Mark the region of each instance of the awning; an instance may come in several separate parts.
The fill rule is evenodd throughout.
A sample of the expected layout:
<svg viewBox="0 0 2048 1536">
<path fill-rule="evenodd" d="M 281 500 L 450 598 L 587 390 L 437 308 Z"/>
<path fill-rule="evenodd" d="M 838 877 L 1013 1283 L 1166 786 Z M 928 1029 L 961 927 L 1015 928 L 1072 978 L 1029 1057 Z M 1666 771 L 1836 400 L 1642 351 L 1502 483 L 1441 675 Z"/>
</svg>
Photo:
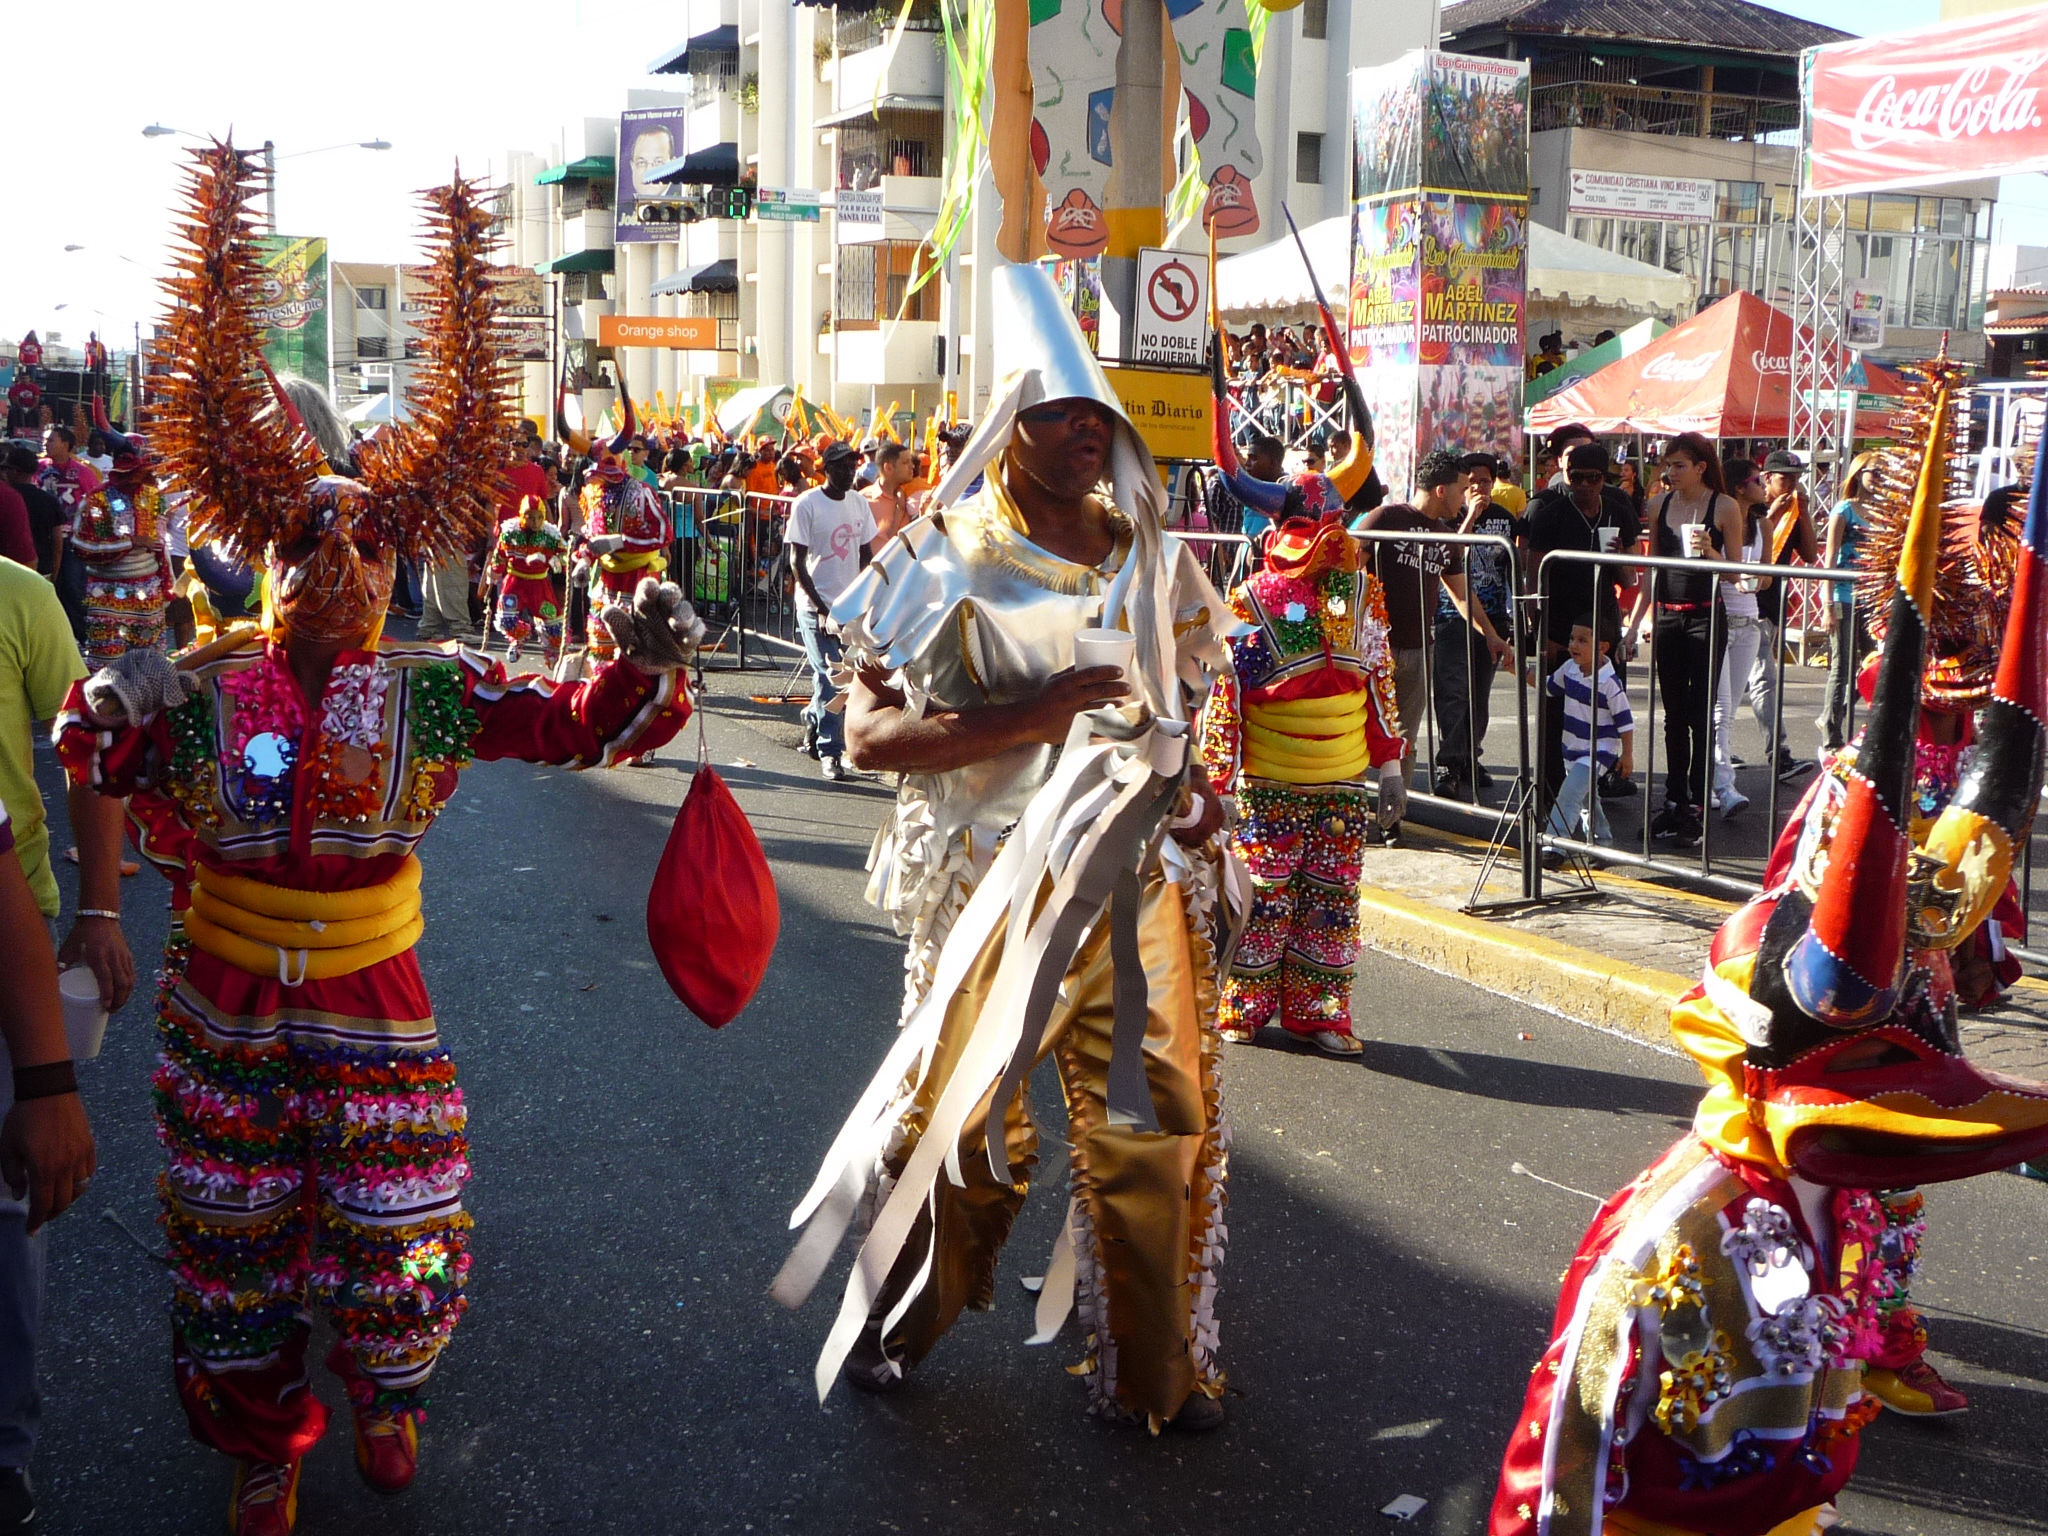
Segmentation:
<svg viewBox="0 0 2048 1536">
<path fill-rule="evenodd" d="M 655 282 L 649 290 L 651 295 L 718 292 L 736 292 L 738 288 L 737 264 L 734 258 L 725 258 L 679 270 Z"/>
<path fill-rule="evenodd" d="M 699 74 L 708 62 L 707 55 L 736 55 L 740 45 L 738 26 L 728 24 L 693 35 L 683 44 L 652 62 L 648 67 L 648 74 Z"/>
<path fill-rule="evenodd" d="M 929 112 L 938 113 L 944 110 L 943 97 L 889 94 L 876 101 L 867 102 L 818 119 L 814 125 L 817 129 L 824 129 L 871 117 L 879 111 Z"/>
<path fill-rule="evenodd" d="M 736 186 L 740 179 L 740 157 L 738 143 L 727 141 L 690 152 L 655 169 L 647 179 L 652 182 L 674 185 Z"/>
<path fill-rule="evenodd" d="M 535 185 L 551 185 L 574 181 L 611 181 L 616 176 L 616 162 L 613 156 L 591 156 L 547 169 L 535 177 Z"/>
<path fill-rule="evenodd" d="M 1544 225 L 1530 223 L 1529 232 L 1528 301 L 1533 304 L 1545 301 L 1600 305 L 1663 314 L 1681 313 L 1691 307 L 1694 296 L 1693 280 L 1576 240 Z M 1265 246 L 1219 261 L 1217 281 L 1220 308 L 1227 316 L 1302 310 L 1314 303 L 1307 272 L 1291 238 L 1284 237 Z M 1349 289 L 1350 223 L 1348 214 L 1322 220 L 1302 231 L 1302 242 L 1326 295 L 1336 296 Z"/>
<path fill-rule="evenodd" d="M 536 265 L 534 270 L 541 275 L 582 272 L 611 273 L 615 266 L 615 251 L 610 248 L 585 250 L 568 254 Z"/>
</svg>

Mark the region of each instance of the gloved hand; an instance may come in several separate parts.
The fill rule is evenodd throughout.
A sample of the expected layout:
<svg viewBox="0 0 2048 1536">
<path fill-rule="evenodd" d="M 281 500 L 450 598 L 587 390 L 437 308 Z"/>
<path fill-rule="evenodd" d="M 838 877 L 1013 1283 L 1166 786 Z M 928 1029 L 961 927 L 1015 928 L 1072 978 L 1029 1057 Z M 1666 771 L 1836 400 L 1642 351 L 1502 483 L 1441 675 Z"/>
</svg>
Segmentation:
<svg viewBox="0 0 2048 1536">
<path fill-rule="evenodd" d="M 572 584 L 580 586 L 587 583 L 591 569 L 591 562 L 587 559 L 579 556 L 572 565 L 570 572 L 570 580 Z"/>
<path fill-rule="evenodd" d="M 590 536 L 586 541 L 589 550 L 595 555 L 601 556 L 615 553 L 625 545 L 624 535 L 606 534 Z"/>
<path fill-rule="evenodd" d="M 597 616 L 614 640 L 623 659 L 651 674 L 671 672 L 689 665 L 704 637 L 705 627 L 676 584 L 661 582 L 651 577 L 641 580 L 630 605 L 606 604 Z"/>
<path fill-rule="evenodd" d="M 106 727 L 132 726 L 165 709 L 174 707 L 199 690 L 200 682 L 193 674 L 179 671 L 162 651 L 136 648 L 91 676 L 83 687 L 86 704 L 96 723 Z"/>
<path fill-rule="evenodd" d="M 1388 827 L 1396 825 L 1404 818 L 1407 802 L 1407 792 L 1400 759 L 1396 758 L 1380 766 L 1378 772 L 1379 795 L 1378 800 L 1378 819 L 1381 825 Z"/>
</svg>

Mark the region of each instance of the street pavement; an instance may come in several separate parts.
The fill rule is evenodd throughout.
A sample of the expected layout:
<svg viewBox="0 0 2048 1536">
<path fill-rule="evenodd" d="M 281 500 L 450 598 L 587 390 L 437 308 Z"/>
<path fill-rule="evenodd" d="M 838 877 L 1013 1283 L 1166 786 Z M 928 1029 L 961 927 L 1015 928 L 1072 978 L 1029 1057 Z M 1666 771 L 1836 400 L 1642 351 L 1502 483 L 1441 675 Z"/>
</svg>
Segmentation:
<svg viewBox="0 0 2048 1536">
<path fill-rule="evenodd" d="M 875 782 L 827 786 L 795 751 L 795 710 L 747 697 L 780 692 L 777 674 L 717 677 L 709 755 L 751 815 L 780 879 L 784 931 L 765 989 L 748 1014 L 715 1034 L 680 1009 L 647 956 L 641 921 L 646 888 L 696 752 L 689 732 L 650 769 L 584 774 L 512 764 L 474 766 L 424 849 L 428 924 L 421 959 L 469 1098 L 475 1165 L 472 1309 L 435 1379 L 420 1482 L 407 1496 L 380 1500 L 354 1478 L 341 1393 L 319 1372 L 337 1423 L 307 1464 L 300 1530 L 322 1533 L 619 1532 L 1348 1532 L 1390 1524 L 1376 1512 L 1404 1492 L 1429 1501 L 1413 1528 L 1461 1535 L 1482 1530 L 1499 1454 L 1547 1331 L 1558 1277 L 1599 1197 L 1628 1180 L 1684 1128 L 1697 1088 L 1690 1063 L 1381 957 L 1365 957 L 1357 991 L 1364 1066 L 1272 1048 L 1233 1048 L 1224 1060 L 1235 1143 L 1221 1316 L 1231 1420 L 1208 1438 L 1149 1437 L 1084 1415 L 1077 1335 L 1029 1350 L 1031 1300 L 1019 1280 L 1040 1272 L 1065 1201 L 1056 1089 L 1038 1084 L 1047 1160 L 1005 1257 L 994 1315 L 968 1315 L 898 1394 L 816 1403 L 810 1379 L 843 1269 L 794 1317 L 765 1294 L 788 1243 L 786 1216 L 893 1033 L 902 947 L 861 900 L 864 855 L 889 798 Z M 189 1441 L 171 1390 L 147 1086 L 154 1049 L 149 998 L 137 996 L 82 1074 L 103 1157 L 90 1197 L 51 1229 L 41 1482 L 47 1532 L 185 1533 L 218 1530 L 229 1482 L 225 1462 Z M 2044 1187 L 2004 1175 L 1934 1191 L 1922 1286 L 1940 1362 L 1977 1402 L 1962 1420 L 1874 1425 L 1845 1529 L 1898 1536 L 2048 1531 L 2048 1330 L 2041 1321 Z M 163 938 L 162 887 L 148 871 L 127 885 L 128 934 L 145 966 Z"/>
</svg>

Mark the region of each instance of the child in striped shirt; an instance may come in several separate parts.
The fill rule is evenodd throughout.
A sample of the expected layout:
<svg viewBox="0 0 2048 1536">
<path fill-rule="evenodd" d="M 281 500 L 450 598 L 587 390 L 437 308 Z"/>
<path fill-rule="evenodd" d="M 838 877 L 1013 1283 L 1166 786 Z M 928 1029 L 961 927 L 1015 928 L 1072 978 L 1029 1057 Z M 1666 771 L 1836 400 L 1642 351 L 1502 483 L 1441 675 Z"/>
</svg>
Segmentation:
<svg viewBox="0 0 2048 1536">
<path fill-rule="evenodd" d="M 1604 844 L 1611 841 L 1611 831 L 1598 796 L 1590 791 L 1597 776 L 1618 765 L 1622 778 L 1632 776 L 1634 723 L 1627 695 L 1609 659 L 1610 640 L 1604 636 L 1597 641 L 1597 672 L 1594 616 L 1589 613 L 1574 621 L 1567 647 L 1568 657 L 1546 681 L 1547 692 L 1563 699 L 1562 747 L 1565 766 L 1564 780 L 1552 807 L 1549 826 L 1552 835 L 1582 837 Z"/>
</svg>

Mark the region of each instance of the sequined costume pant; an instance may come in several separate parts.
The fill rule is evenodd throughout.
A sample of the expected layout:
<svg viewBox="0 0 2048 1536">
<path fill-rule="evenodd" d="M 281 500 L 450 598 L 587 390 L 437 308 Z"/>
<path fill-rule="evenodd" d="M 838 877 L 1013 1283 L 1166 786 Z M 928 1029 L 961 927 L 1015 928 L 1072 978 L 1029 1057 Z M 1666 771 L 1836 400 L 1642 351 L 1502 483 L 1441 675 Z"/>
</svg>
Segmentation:
<svg viewBox="0 0 2048 1536">
<path fill-rule="evenodd" d="M 160 576 L 153 575 L 133 580 L 110 580 L 89 573 L 84 587 L 85 646 L 89 660 L 96 666 L 115 661 L 132 649 L 164 649 L 165 609 L 169 591 Z"/>
<path fill-rule="evenodd" d="M 1923 1357 L 1928 1341 L 1923 1315 L 1910 1303 L 1910 1283 L 1917 1269 L 1921 1242 L 1925 1232 L 1924 1197 L 1917 1188 L 1882 1193 L 1877 1197 L 1886 1221 L 1878 1240 L 1888 1294 L 1879 1302 L 1883 1323 L 1883 1348 L 1867 1362 L 1871 1367 L 1899 1371 Z"/>
<path fill-rule="evenodd" d="M 515 577 L 505 578 L 498 602 L 496 625 L 509 642 L 508 659 L 514 659 L 525 643 L 536 640 L 540 643 L 545 664 L 552 668 L 561 650 L 563 629 L 562 614 L 556 602 L 552 584 L 545 579 Z"/>
<path fill-rule="evenodd" d="M 1076 1308 L 1091 1337 L 1087 1371 L 1094 1411 L 1116 1416 L 1171 1418 L 1192 1392 L 1221 1393 L 1212 1298 L 1226 1234 L 1223 1222 L 1228 1141 L 1216 1072 L 1215 957 L 1206 895 L 1153 874 L 1145 890 L 1138 935 L 1152 1004 L 1143 1048 L 1145 1073 L 1161 1132 L 1108 1124 L 1105 1100 L 1114 1012 L 1112 969 L 1106 923 L 1082 944 L 1044 1033 L 1039 1059 L 1054 1058 L 1068 1110 L 1077 1269 Z M 888 1341 L 891 1353 L 912 1363 L 922 1359 L 966 1307 L 985 1311 L 995 1304 L 995 1263 L 1026 1193 L 1039 1139 L 1023 1092 L 1008 1106 L 1001 1132 L 1015 1183 L 997 1181 L 986 1160 L 989 1096 L 971 1114 L 959 1138 L 964 1188 L 940 1175 L 933 1204 L 914 1229 L 871 1314 L 885 1318 L 931 1256 L 931 1276 Z M 1000 933 L 969 973 L 944 1021 L 930 1069 L 906 1107 L 887 1171 L 892 1178 L 903 1169 L 952 1073 L 1002 960 Z"/>
<path fill-rule="evenodd" d="M 298 1004 L 263 1008 L 281 989 L 224 969 L 177 938 L 169 951 L 158 1005 L 162 1052 L 154 1083 L 158 1134 L 167 1156 L 160 1188 L 174 1284 L 172 1310 L 176 1383 L 196 1438 L 228 1454 L 275 1462 L 301 1457 L 325 1430 L 326 1410 L 309 1390 L 305 1360 L 313 1306 L 327 1311 L 342 1342 L 328 1359 L 358 1404 L 410 1409 L 466 1306 L 468 1218 L 459 1199 L 469 1171 L 463 1101 L 409 952 L 348 977 L 307 985 Z M 400 1018 L 368 1018 L 364 1005 L 380 995 Z"/>
<path fill-rule="evenodd" d="M 1246 864 L 1254 891 L 1251 912 L 1224 986 L 1219 1023 L 1226 1030 L 1253 1030 L 1276 1020 L 1290 1032 L 1351 1031 L 1350 995 L 1359 941 L 1357 908 L 1363 836 L 1371 814 L 1364 789 L 1356 783 L 1296 787 L 1249 779 L 1238 788 L 1239 823 L 1233 835 L 1233 849 Z"/>
</svg>

